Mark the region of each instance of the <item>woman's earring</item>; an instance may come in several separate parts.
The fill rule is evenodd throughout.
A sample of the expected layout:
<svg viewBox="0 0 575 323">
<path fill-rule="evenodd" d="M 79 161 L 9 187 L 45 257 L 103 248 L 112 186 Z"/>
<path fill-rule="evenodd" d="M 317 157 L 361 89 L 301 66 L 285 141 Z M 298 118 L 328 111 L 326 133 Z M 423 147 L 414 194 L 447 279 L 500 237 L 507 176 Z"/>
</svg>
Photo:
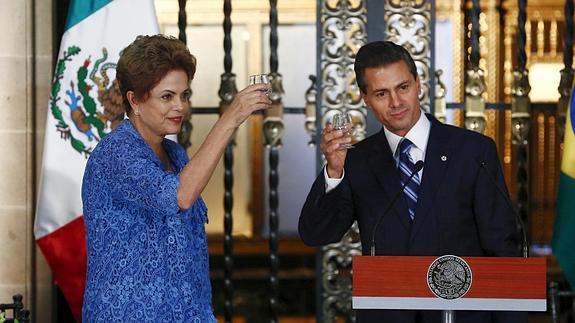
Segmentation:
<svg viewBox="0 0 575 323">
<path fill-rule="evenodd" d="M 134 113 L 136 116 L 139 116 L 140 114 L 139 110 L 135 110 Z"/>
</svg>

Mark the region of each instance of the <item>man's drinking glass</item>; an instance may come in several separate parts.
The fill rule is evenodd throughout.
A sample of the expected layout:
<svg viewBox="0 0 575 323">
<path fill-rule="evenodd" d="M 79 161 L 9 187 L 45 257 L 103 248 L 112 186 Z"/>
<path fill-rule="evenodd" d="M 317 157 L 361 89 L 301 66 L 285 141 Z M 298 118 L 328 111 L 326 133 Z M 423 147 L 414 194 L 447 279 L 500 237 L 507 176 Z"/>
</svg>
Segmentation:
<svg viewBox="0 0 575 323">
<path fill-rule="evenodd" d="M 353 125 L 352 118 L 350 114 L 346 112 L 342 112 L 334 115 L 333 117 L 332 124 L 334 130 L 341 130 L 346 135 L 351 135 L 353 131 Z M 341 144 L 339 148 L 349 149 L 354 147 L 350 142 L 345 144 Z"/>
</svg>

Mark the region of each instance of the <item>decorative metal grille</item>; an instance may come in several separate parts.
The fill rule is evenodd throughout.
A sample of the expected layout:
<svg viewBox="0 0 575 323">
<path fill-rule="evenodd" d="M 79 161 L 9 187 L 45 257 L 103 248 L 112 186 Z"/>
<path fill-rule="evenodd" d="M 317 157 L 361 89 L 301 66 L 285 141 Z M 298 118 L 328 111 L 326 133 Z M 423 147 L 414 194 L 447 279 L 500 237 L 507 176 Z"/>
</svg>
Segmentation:
<svg viewBox="0 0 575 323">
<path fill-rule="evenodd" d="M 367 16 L 365 1 L 326 0 L 321 2 L 318 23 L 320 50 L 319 91 L 318 96 L 319 114 L 318 118 L 321 122 L 321 129 L 337 112 L 346 111 L 352 115 L 355 131 L 353 140 L 358 141 L 364 139 L 366 132 L 366 110 L 361 99 L 360 93 L 355 81 L 355 76 L 353 68 L 355 56 L 360 47 L 367 42 L 366 28 Z M 355 321 L 351 307 L 351 262 L 352 256 L 361 254 L 357 227 L 355 224 L 340 242 L 322 248 L 322 303 L 321 308 L 322 322 L 335 322 L 337 316 L 344 317 L 346 321 L 351 322 Z"/>
<path fill-rule="evenodd" d="M 403 46 L 409 51 L 414 60 L 417 67 L 421 83 L 421 88 L 420 99 L 422 108 L 427 112 L 432 111 L 430 106 L 432 87 L 432 80 L 433 76 L 431 68 L 431 61 L 432 41 L 431 37 L 432 17 L 431 2 L 424 0 L 386 0 L 384 6 L 384 19 L 386 27 L 386 39 Z"/>
</svg>

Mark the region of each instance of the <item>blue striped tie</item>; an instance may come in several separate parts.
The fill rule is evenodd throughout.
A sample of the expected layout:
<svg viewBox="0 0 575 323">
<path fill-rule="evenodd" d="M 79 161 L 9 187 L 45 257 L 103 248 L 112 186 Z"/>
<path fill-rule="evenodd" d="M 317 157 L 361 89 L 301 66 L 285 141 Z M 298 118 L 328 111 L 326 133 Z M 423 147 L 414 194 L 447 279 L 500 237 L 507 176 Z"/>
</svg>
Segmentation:
<svg viewBox="0 0 575 323">
<path fill-rule="evenodd" d="M 414 170 L 414 163 L 409 153 L 410 150 L 413 145 L 411 141 L 404 137 L 399 146 L 399 171 L 401 184 L 404 185 L 408 181 Z M 404 192 L 407 202 L 410 219 L 413 220 L 415 215 L 420 184 L 420 179 L 419 174 L 415 174 L 406 186 Z"/>
</svg>

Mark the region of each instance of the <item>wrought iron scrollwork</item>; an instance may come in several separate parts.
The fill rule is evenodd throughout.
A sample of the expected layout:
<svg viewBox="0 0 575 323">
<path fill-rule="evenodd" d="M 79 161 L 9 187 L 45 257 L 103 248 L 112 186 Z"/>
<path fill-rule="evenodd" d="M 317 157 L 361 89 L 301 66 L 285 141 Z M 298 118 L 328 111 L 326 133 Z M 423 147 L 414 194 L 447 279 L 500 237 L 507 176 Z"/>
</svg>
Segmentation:
<svg viewBox="0 0 575 323">
<path fill-rule="evenodd" d="M 306 90 L 305 95 L 306 104 L 305 105 L 305 127 L 306 131 L 310 137 L 308 144 L 310 147 L 314 147 L 316 144 L 317 131 L 316 126 L 316 97 L 317 93 L 316 84 L 316 79 L 317 79 L 315 75 L 308 75 L 311 82 L 310 87 Z"/>
<path fill-rule="evenodd" d="M 186 149 L 191 146 L 191 134 L 193 130 L 193 126 L 190 120 L 191 116 L 191 109 L 188 109 L 184 118 L 180 131 L 177 135 L 178 143 Z M 178 37 L 183 43 L 187 43 L 186 26 L 187 28 L 187 14 L 185 10 L 187 0 L 178 0 L 179 9 L 178 14 L 178 26 L 179 32 Z"/>
<path fill-rule="evenodd" d="M 277 190 L 279 182 L 278 166 L 279 160 L 279 149 L 276 147 L 271 147 L 269 151 L 269 165 L 270 169 L 268 179 L 270 189 L 269 198 L 269 205 L 270 209 L 269 216 L 269 244 L 270 252 L 269 256 L 270 260 L 270 291 L 271 293 L 269 302 L 271 313 L 270 322 L 274 323 L 278 322 L 279 296 L 279 279 L 278 275 L 279 267 L 279 257 L 278 253 L 279 241 L 279 216 L 278 214 L 279 198 Z"/>
<path fill-rule="evenodd" d="M 277 51 L 279 38 L 277 30 L 278 26 L 277 0 L 270 0 L 270 11 L 269 15 L 270 25 L 270 79 L 272 92 L 270 94 L 270 99 L 272 102 L 272 106 L 264 111 L 264 118 L 263 129 L 265 140 L 269 153 L 269 172 L 268 176 L 269 182 L 269 246 L 270 252 L 269 256 L 270 262 L 270 297 L 269 301 L 271 316 L 269 321 L 273 323 L 278 322 L 279 296 L 279 280 L 278 276 L 279 266 L 279 257 L 278 253 L 279 239 L 279 217 L 278 212 L 279 198 L 278 194 L 279 176 L 278 172 L 279 152 L 284 125 L 282 120 L 283 114 L 283 109 L 282 98 L 284 94 L 282 82 L 282 76 L 278 72 L 278 55 Z"/>
<path fill-rule="evenodd" d="M 479 0 L 472 0 L 472 7 L 470 12 L 471 28 L 470 32 L 471 44 L 469 59 L 469 66 L 466 71 L 465 98 L 465 126 L 467 129 L 481 133 L 484 133 L 486 127 L 485 108 L 485 101 L 483 95 L 486 91 L 486 87 L 484 71 L 479 66 L 480 53 L 479 50 L 479 40 L 480 28 L 479 17 L 480 13 Z"/>
<path fill-rule="evenodd" d="M 224 161 L 224 237 L 223 245 L 224 251 L 224 318 L 226 323 L 232 323 L 234 311 L 233 304 L 234 288 L 232 279 L 233 265 L 233 218 L 232 214 L 233 206 L 233 186 L 234 180 L 233 173 L 235 136 L 235 132 L 225 149 L 223 161 Z M 236 84 L 236 75 L 231 72 L 232 68 L 232 60 L 231 51 L 232 47 L 231 32 L 232 27 L 231 18 L 231 10 L 232 12 L 231 0 L 225 0 L 223 5 L 224 17 L 223 25 L 224 33 L 224 72 L 221 76 L 220 88 L 218 92 L 220 99 L 220 115 L 224 113 L 229 107 L 238 91 Z"/>
<path fill-rule="evenodd" d="M 558 116 L 557 129 L 557 135 L 560 140 L 563 140 L 564 136 L 566 119 L 566 115 L 569 105 L 569 101 L 571 90 L 573 86 L 573 82 L 575 75 L 575 71 L 569 66 L 565 66 L 565 68 L 561 70 L 561 76 L 560 83 L 558 89 L 560 94 L 560 98 L 558 102 L 558 107 L 557 112 Z"/>
<path fill-rule="evenodd" d="M 346 322 L 355 322 L 355 318 L 351 306 L 351 266 L 353 256 L 357 256 L 361 255 L 361 243 L 359 239 L 358 229 L 356 223 L 348 232 L 340 242 L 322 248 L 323 253 L 322 258 L 322 279 L 323 295 L 324 299 L 322 307 L 323 315 L 323 322 L 327 323 L 336 322 L 337 316 L 342 316 L 346 318 Z"/>
<path fill-rule="evenodd" d="M 421 83 L 420 103 L 422 107 L 426 112 L 430 112 L 431 74 L 431 23 L 432 19 L 431 14 L 431 2 L 424 0 L 385 0 L 384 8 L 386 27 L 386 39 L 393 42 L 401 45 L 408 50 L 413 58 L 417 67 Z"/>
<path fill-rule="evenodd" d="M 529 110 L 530 108 L 529 93 L 531 89 L 528 78 L 528 71 L 526 68 L 527 59 L 526 48 L 526 0 L 519 0 L 517 43 L 517 67 L 513 73 L 512 98 L 512 125 L 513 143 L 517 148 L 517 205 L 518 213 L 524 223 L 530 223 L 529 218 L 528 174 L 527 170 L 528 158 L 528 148 L 530 115 Z M 529 229 L 527 229 L 529 240 Z"/>
<path fill-rule="evenodd" d="M 443 123 L 447 122 L 446 121 L 446 105 L 447 107 L 446 98 L 446 88 L 444 84 L 440 78 L 443 73 L 444 72 L 440 69 L 435 72 L 436 81 L 435 84 L 435 92 L 434 105 L 435 109 L 434 114 L 437 119 Z"/>
<path fill-rule="evenodd" d="M 282 82 L 282 75 L 276 72 L 272 72 L 270 75 L 270 79 L 272 91 L 269 96 L 272 103 L 271 107 L 264 111 L 264 118 L 263 129 L 266 148 L 278 148 L 282 146 L 282 136 L 284 128 L 283 119 L 283 106 L 282 99 L 284 92 Z"/>
<path fill-rule="evenodd" d="M 30 323 L 30 311 L 27 309 L 25 309 L 22 301 L 23 299 L 22 295 L 17 294 L 12 297 L 13 299 L 13 303 L 7 304 L 0 304 L 0 313 L 5 315 L 7 311 L 13 311 L 13 318 L 6 318 L 2 314 L 2 322 L 6 321 L 7 322 L 15 322 Z"/>
<path fill-rule="evenodd" d="M 236 84 L 236 75 L 232 73 L 225 73 L 221 75 L 220 87 L 218 91 L 218 95 L 220 98 L 220 108 L 225 109 L 233 100 L 238 91 Z"/>
<path fill-rule="evenodd" d="M 484 132 L 486 123 L 485 118 L 485 101 L 482 94 L 485 92 L 486 88 L 483 70 L 478 67 L 473 69 L 469 69 L 466 71 L 467 77 L 467 81 L 465 85 L 465 108 L 466 112 L 465 119 L 465 126 L 467 129 L 482 133 Z"/>
<path fill-rule="evenodd" d="M 529 125 L 530 115 L 529 110 L 530 104 L 528 95 L 531 89 L 528 78 L 528 71 L 524 69 L 522 70 L 515 70 L 513 73 L 513 83 L 511 91 L 513 96 L 512 99 L 512 124 L 513 144 L 518 145 L 525 145 L 528 143 Z"/>
<path fill-rule="evenodd" d="M 191 109 L 189 109 L 186 113 L 183 121 L 181 127 L 180 131 L 177 135 L 177 139 L 179 144 L 186 149 L 190 147 L 191 145 L 191 134 L 193 130 L 193 125 L 190 121 L 191 117 Z"/>
<path fill-rule="evenodd" d="M 360 47 L 366 43 L 366 10 L 364 1 L 329 1 L 325 0 L 321 9 L 321 28 L 322 32 L 321 39 L 321 76 L 320 102 L 323 126 L 330 120 L 333 114 L 332 110 L 353 112 L 359 124 L 365 125 L 365 118 L 366 114 L 356 82 L 353 67 L 355 56 Z"/>
<path fill-rule="evenodd" d="M 225 298 L 224 311 L 224 316 L 225 322 L 232 322 L 233 314 L 233 297 L 234 291 L 232 279 L 233 265 L 233 239 L 232 235 L 233 229 L 233 218 L 232 214 L 233 204 L 233 183 L 234 179 L 233 175 L 234 153 L 233 149 L 235 145 L 235 133 L 225 149 L 224 156 L 224 236 L 224 294 Z M 227 72 L 221 75 L 221 81 L 220 88 L 218 93 L 220 98 L 220 115 L 224 113 L 237 93 L 235 78 L 235 74 Z"/>
<path fill-rule="evenodd" d="M 320 18 L 317 27 L 321 30 L 320 41 L 320 71 L 319 103 L 322 127 L 331 120 L 334 114 L 343 111 L 349 112 L 352 116 L 354 127 L 353 141 L 358 141 L 364 139 L 366 132 L 366 110 L 361 99 L 360 92 L 355 80 L 355 74 L 353 68 L 356 53 L 367 41 L 366 29 L 367 21 L 367 15 L 365 0 L 322 0 L 320 8 Z M 337 316 L 346 318 L 347 323 L 355 321 L 351 305 L 351 279 L 350 272 L 351 256 L 360 254 L 360 245 L 357 225 L 354 225 L 340 242 L 326 246 L 321 249 L 322 255 L 322 322 L 334 322 Z"/>
</svg>

